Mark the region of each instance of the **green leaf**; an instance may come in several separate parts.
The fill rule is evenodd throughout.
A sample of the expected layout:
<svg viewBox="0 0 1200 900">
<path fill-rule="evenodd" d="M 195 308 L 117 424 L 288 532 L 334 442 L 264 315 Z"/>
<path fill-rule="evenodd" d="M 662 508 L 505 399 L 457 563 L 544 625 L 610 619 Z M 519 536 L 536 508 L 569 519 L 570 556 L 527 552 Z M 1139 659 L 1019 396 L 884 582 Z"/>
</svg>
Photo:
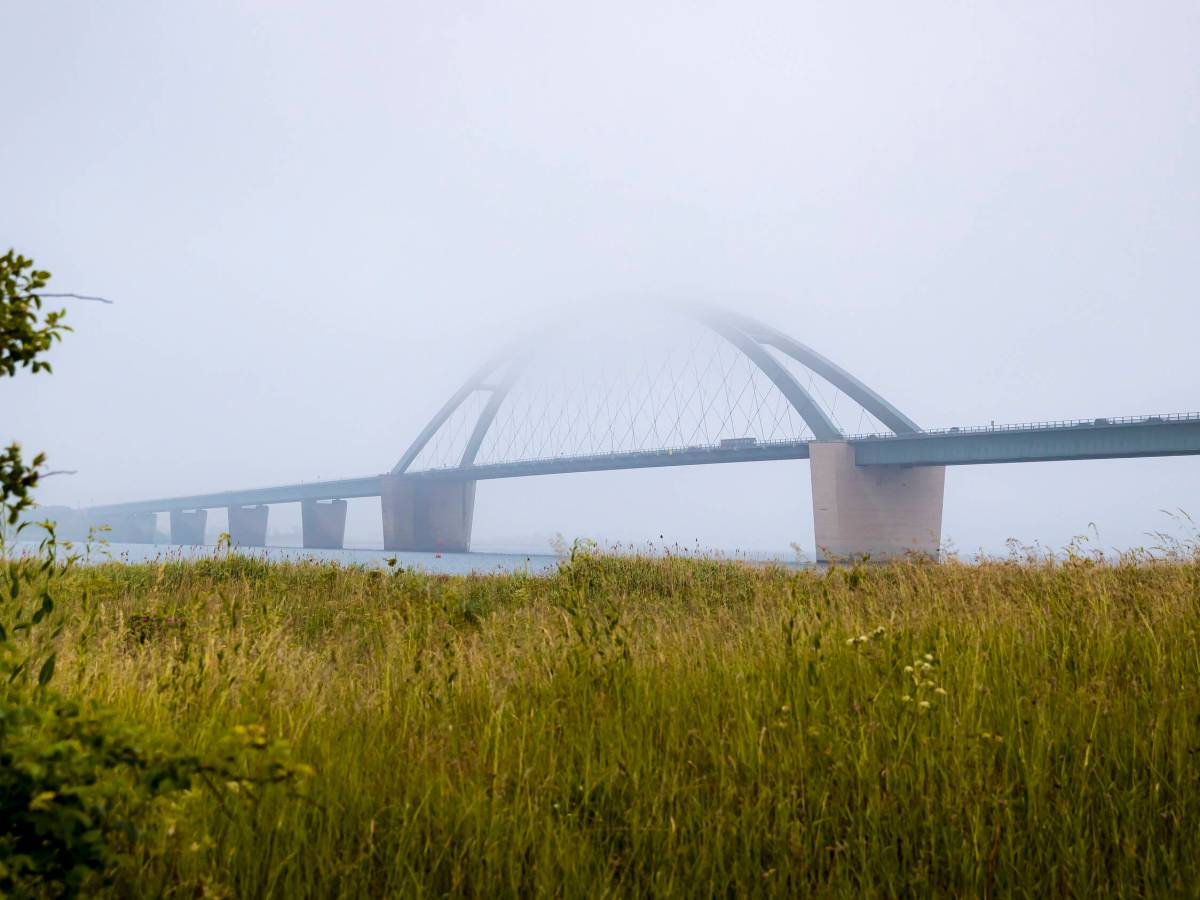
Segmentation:
<svg viewBox="0 0 1200 900">
<path fill-rule="evenodd" d="M 38 675 L 38 686 L 45 686 L 53 677 L 55 668 L 56 654 L 51 654 L 42 665 Z"/>
</svg>

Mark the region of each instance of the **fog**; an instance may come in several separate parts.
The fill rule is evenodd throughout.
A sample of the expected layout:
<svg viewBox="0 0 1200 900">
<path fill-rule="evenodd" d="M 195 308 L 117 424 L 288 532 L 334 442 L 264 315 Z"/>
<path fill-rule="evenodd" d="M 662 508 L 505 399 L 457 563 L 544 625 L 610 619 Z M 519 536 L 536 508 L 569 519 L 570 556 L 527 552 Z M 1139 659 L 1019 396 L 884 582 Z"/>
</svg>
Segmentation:
<svg viewBox="0 0 1200 900">
<path fill-rule="evenodd" d="M 387 471 L 446 398 L 499 345 L 544 323 L 666 299 L 714 302 L 752 314 L 835 359 L 926 427 L 1190 411 L 1200 407 L 1195 345 L 1200 328 L 1200 8 L 1193 3 L 1120 4 L 466 3 L 267 2 L 138 3 L 109 1 L 4 4 L 4 131 L 0 149 L 0 248 L 14 247 L 54 273 L 50 289 L 106 295 L 114 305 L 69 303 L 70 336 L 51 353 L 54 375 L 0 380 L 1 438 L 48 452 L 52 468 L 76 470 L 42 482 L 41 503 L 83 505 Z M 814 542 L 807 463 L 800 461 L 554 476 L 480 483 L 475 514 L 475 546 L 544 551 L 552 535 L 771 551 Z M 1151 531 L 1180 528 L 1162 510 L 1200 511 L 1200 459 L 1188 458 L 962 467 L 948 471 L 943 535 L 963 551 L 1002 551 L 1007 537 L 1057 546 L 1088 530 L 1107 548 L 1143 545 Z M 379 540 L 378 501 L 352 501 L 347 542 Z M 298 525 L 298 511 L 272 512 L 272 531 Z"/>
</svg>

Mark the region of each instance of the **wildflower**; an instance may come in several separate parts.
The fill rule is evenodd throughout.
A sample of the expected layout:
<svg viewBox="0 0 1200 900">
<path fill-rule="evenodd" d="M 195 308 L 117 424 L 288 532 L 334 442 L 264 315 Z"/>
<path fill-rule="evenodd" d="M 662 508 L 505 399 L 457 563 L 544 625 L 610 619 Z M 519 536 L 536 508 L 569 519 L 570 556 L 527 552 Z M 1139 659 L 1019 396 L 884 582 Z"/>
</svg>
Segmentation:
<svg viewBox="0 0 1200 900">
<path fill-rule="evenodd" d="M 910 695 L 906 694 L 902 696 L 901 700 L 906 703 L 912 701 L 912 697 Z"/>
<path fill-rule="evenodd" d="M 940 687 L 935 688 L 935 693 L 936 693 L 942 696 L 946 696 L 947 692 L 944 688 Z"/>
<path fill-rule="evenodd" d="M 925 653 L 924 657 L 926 661 L 932 662 L 934 658 L 933 654 L 929 653 Z"/>
<path fill-rule="evenodd" d="M 873 636 L 878 637 L 884 635 L 885 631 L 884 626 L 879 626 L 872 632 Z"/>
<path fill-rule="evenodd" d="M 914 670 L 913 666 L 905 666 L 903 671 L 907 674 L 913 674 Z"/>
<path fill-rule="evenodd" d="M 928 710 L 932 704 L 928 700 L 923 700 L 918 703 L 918 708 L 923 711 Z"/>
</svg>

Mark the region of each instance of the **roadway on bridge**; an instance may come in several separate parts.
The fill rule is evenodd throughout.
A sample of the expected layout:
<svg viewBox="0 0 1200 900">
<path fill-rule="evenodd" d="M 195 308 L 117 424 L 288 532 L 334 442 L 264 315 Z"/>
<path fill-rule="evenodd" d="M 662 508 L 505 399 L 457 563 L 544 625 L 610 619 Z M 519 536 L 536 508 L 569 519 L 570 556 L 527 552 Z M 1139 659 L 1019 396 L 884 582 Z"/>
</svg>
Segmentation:
<svg viewBox="0 0 1200 900">
<path fill-rule="evenodd" d="M 1146 457 L 1200 454 L 1200 413 L 945 429 L 912 434 L 860 436 L 848 439 L 859 466 L 942 466 Z M 379 474 L 353 478 L 181 496 L 98 506 L 85 510 L 91 516 L 117 515 L 381 496 L 383 478 L 466 481 L 643 468 L 753 462 L 809 458 L 809 441 L 726 441 L 716 445 L 527 460 L 433 469 L 390 476 Z"/>
</svg>

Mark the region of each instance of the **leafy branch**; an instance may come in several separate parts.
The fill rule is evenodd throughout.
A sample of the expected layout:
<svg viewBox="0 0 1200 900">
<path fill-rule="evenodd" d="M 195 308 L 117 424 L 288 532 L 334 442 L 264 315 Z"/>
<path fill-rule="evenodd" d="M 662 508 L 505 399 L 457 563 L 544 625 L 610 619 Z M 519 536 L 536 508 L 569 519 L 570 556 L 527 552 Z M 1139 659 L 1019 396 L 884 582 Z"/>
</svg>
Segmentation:
<svg viewBox="0 0 1200 900">
<path fill-rule="evenodd" d="M 38 292 L 49 282 L 50 272 L 35 269 L 33 261 L 11 250 L 0 256 L 0 375 L 14 376 L 18 368 L 29 368 L 33 374 L 52 371 L 49 363 L 39 357 L 48 351 L 55 341 L 60 341 L 64 333 L 71 330 L 63 321 L 65 310 L 43 312 L 43 301 Z"/>
</svg>

